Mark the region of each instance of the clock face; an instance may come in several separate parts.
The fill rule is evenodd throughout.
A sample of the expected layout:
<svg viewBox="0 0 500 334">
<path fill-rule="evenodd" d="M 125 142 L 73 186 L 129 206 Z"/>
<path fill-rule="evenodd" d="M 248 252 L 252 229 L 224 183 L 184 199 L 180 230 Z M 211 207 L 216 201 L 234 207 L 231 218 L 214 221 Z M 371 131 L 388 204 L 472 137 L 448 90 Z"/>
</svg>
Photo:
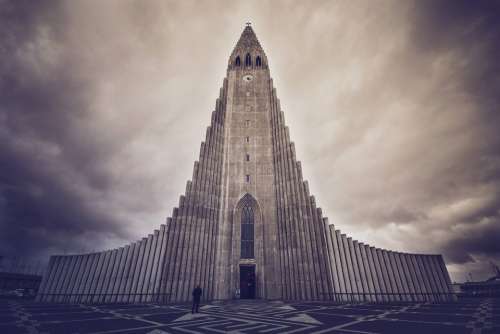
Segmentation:
<svg viewBox="0 0 500 334">
<path fill-rule="evenodd" d="M 253 79 L 252 75 L 247 75 L 243 76 L 243 81 L 245 82 L 249 82 L 253 80 Z"/>
</svg>

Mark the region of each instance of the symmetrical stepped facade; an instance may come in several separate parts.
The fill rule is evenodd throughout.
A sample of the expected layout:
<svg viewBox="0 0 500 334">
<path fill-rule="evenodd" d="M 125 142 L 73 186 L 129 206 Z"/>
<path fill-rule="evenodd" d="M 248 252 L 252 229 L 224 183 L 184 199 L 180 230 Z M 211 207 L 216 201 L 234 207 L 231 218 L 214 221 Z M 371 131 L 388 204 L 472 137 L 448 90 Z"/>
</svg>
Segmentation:
<svg viewBox="0 0 500 334">
<path fill-rule="evenodd" d="M 290 137 L 269 71 L 267 58 L 251 27 L 247 25 L 230 57 L 227 73 L 200 151 L 199 161 L 195 162 L 192 180 L 187 182 L 186 190 L 168 221 L 148 237 L 121 248 L 90 254 L 51 257 L 48 269 L 40 288 L 38 301 L 98 302 L 178 302 L 190 300 L 192 288 L 199 284 L 204 290 L 203 298 L 207 300 L 241 298 L 301 300 L 372 301 L 396 301 L 447 300 L 452 298 L 449 275 L 441 256 L 400 253 L 377 248 L 353 240 L 327 222 L 302 176 L 301 164 L 296 159 L 294 145 Z"/>
</svg>

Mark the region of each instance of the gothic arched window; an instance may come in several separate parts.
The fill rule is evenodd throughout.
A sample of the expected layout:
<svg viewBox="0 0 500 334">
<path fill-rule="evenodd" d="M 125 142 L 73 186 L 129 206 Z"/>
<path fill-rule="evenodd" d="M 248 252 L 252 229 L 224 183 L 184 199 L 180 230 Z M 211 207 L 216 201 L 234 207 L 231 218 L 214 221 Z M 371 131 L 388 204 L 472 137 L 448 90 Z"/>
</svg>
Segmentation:
<svg viewBox="0 0 500 334">
<path fill-rule="evenodd" d="M 245 66 L 251 66 L 251 57 L 249 53 L 247 53 L 245 57 Z"/>
<path fill-rule="evenodd" d="M 241 61 L 239 56 L 237 56 L 235 62 L 235 66 L 240 66 Z"/>
<path fill-rule="evenodd" d="M 246 259 L 254 259 L 254 212 L 253 208 L 250 203 L 246 202 L 241 209 L 241 258 Z"/>
<path fill-rule="evenodd" d="M 256 59 L 256 66 L 259 67 L 263 64 L 261 64 L 261 60 L 260 56 L 257 56 Z"/>
</svg>

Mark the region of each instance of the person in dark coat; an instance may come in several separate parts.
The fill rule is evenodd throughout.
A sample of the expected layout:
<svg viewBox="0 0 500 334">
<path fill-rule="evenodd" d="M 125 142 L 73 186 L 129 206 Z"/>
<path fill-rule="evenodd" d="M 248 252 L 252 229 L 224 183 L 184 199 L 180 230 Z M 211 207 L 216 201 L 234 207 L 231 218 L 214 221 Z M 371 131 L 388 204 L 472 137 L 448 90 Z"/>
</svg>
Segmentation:
<svg viewBox="0 0 500 334">
<path fill-rule="evenodd" d="M 193 300 L 192 313 L 198 313 L 199 311 L 199 306 L 202 293 L 202 290 L 199 285 L 192 291 Z"/>
</svg>

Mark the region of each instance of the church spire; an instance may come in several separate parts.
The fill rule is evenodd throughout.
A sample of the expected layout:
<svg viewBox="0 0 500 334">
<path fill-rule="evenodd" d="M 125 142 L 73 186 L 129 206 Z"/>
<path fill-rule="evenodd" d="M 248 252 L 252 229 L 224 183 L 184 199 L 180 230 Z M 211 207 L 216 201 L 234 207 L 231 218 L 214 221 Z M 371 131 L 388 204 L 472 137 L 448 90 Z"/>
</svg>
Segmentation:
<svg viewBox="0 0 500 334">
<path fill-rule="evenodd" d="M 241 35 L 231 55 L 229 62 L 229 68 L 238 68 L 241 66 L 256 66 L 264 68 L 267 68 L 267 58 L 250 23 L 248 22 Z"/>
<path fill-rule="evenodd" d="M 235 50 L 239 50 L 237 49 L 244 50 L 242 49 L 251 50 L 258 50 L 263 51 L 261 46 L 258 40 L 256 35 L 251 26 L 250 23 L 247 23 L 245 28 L 242 33 L 235 47 Z"/>
</svg>

